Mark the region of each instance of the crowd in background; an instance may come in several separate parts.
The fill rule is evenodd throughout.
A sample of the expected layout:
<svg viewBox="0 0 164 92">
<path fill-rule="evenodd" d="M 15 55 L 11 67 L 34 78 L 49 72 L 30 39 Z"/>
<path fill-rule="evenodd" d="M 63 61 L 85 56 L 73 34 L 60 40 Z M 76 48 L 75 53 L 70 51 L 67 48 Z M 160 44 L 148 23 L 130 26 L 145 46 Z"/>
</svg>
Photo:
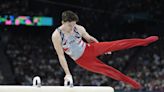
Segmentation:
<svg viewBox="0 0 164 92">
<path fill-rule="evenodd" d="M 54 27 L 55 29 L 60 23 L 60 16 L 62 11 L 69 9 L 75 11 L 79 15 L 80 19 L 79 24 L 83 25 L 91 35 L 95 36 L 98 40 L 103 41 L 109 41 L 122 39 L 127 38 L 143 38 L 147 37 L 151 35 L 159 35 L 161 39 L 157 42 L 145 47 L 136 47 L 132 49 L 114 52 L 110 55 L 102 55 L 97 58 L 101 59 L 105 63 L 117 69 L 141 83 L 143 87 L 141 90 L 148 91 L 155 91 L 164 92 L 164 56 L 163 49 L 164 35 L 162 31 L 162 27 L 158 27 L 162 25 L 164 19 L 162 11 L 162 5 L 164 4 L 162 0 L 135 0 L 131 1 L 127 0 L 124 1 L 120 0 L 119 1 L 113 0 L 82 0 L 73 2 L 68 0 L 56 0 L 55 2 L 52 0 L 33 0 L 33 3 L 29 0 L 15 0 L 15 2 L 12 0 L 5 0 L 4 2 L 0 1 L 0 10 L 2 15 L 18 15 L 41 16 L 52 16 L 55 22 Z M 63 81 L 64 73 L 59 63 L 58 58 L 53 47 L 51 40 L 51 34 L 54 29 L 50 30 L 44 30 L 38 28 L 37 32 L 36 30 L 31 30 L 32 32 L 27 31 L 25 28 L 20 31 L 26 31 L 19 33 L 19 31 L 13 34 L 12 29 L 7 29 L 6 37 L 7 39 L 0 40 L 0 42 L 4 40 L 6 45 L 5 44 L 4 52 L 7 58 L 11 65 L 14 80 L 17 85 L 32 85 L 32 78 L 35 76 L 40 76 L 42 80 L 42 85 L 63 85 Z M 128 85 L 99 74 L 92 73 L 78 66 L 69 58 L 67 58 L 70 66 L 71 71 L 73 75 L 74 85 L 111 86 L 118 90 L 130 91 L 131 87 Z M 0 84 L 4 84 L 4 75 L 0 69 Z M 5 36 L 1 35 L 2 39 Z M 38 31 L 38 30 L 42 30 L 42 32 Z M 0 34 L 4 33 L 2 31 Z M 50 9 L 54 9 L 53 11 Z"/>
</svg>

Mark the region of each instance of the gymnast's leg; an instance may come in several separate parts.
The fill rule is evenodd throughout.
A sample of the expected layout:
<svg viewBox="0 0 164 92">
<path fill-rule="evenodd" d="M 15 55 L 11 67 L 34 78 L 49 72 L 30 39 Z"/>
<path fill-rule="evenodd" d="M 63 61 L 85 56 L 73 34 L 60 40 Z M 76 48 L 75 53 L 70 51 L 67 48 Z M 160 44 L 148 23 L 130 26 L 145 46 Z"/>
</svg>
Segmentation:
<svg viewBox="0 0 164 92">
<path fill-rule="evenodd" d="M 109 42 L 105 42 L 95 43 L 93 44 L 95 51 L 94 49 L 96 56 L 98 56 L 107 52 L 111 51 L 111 52 L 115 51 L 122 50 L 138 46 L 146 46 L 151 43 L 156 41 L 157 39 L 158 41 L 158 36 L 150 36 L 150 37 L 143 39 L 138 38 L 128 39 L 118 40 Z"/>
</svg>

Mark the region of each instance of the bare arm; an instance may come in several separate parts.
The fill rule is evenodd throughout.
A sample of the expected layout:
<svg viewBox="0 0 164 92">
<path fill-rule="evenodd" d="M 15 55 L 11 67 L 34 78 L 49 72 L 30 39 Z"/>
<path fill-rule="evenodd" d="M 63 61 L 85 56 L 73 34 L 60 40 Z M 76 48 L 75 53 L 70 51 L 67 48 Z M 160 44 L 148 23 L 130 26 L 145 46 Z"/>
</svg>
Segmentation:
<svg viewBox="0 0 164 92">
<path fill-rule="evenodd" d="M 82 36 L 88 43 L 99 42 L 97 39 L 87 33 L 84 27 L 80 26 L 79 29 L 80 27 L 80 31 L 82 35 Z"/>
<path fill-rule="evenodd" d="M 66 75 L 71 75 L 70 71 L 69 70 L 68 65 L 65 58 L 63 48 L 62 50 L 61 41 L 60 37 L 61 39 L 60 34 L 58 31 L 55 31 L 52 36 L 52 41 L 57 54 L 59 59 L 59 61 L 62 67 L 63 68 Z"/>
</svg>

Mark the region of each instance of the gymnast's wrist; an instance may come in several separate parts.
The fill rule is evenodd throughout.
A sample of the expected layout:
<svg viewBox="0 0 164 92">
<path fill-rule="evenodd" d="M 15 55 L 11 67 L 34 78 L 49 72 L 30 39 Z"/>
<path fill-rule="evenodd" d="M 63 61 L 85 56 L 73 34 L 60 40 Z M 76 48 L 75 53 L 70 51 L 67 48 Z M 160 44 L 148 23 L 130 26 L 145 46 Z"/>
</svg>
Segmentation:
<svg viewBox="0 0 164 92">
<path fill-rule="evenodd" d="M 69 74 L 64 75 L 66 76 L 70 76 L 71 77 L 73 75 Z"/>
</svg>

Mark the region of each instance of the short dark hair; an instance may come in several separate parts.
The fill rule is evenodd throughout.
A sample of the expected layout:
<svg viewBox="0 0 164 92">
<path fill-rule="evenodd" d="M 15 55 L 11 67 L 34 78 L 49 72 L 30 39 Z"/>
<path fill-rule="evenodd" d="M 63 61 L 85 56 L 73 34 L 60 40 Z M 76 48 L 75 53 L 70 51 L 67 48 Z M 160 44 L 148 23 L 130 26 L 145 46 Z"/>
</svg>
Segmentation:
<svg viewBox="0 0 164 92">
<path fill-rule="evenodd" d="M 78 22 L 79 20 L 79 18 L 77 14 L 72 11 L 68 10 L 63 12 L 62 13 L 62 21 L 65 22 L 70 22 L 74 21 Z"/>
</svg>

